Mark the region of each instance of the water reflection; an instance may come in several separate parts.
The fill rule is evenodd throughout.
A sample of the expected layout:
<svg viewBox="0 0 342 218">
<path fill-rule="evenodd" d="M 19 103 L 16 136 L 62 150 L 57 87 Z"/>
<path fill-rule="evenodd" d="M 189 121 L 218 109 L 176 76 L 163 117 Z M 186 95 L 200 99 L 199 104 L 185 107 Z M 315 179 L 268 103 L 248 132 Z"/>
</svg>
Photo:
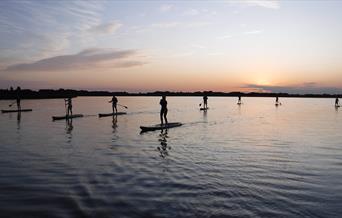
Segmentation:
<svg viewBox="0 0 342 218">
<path fill-rule="evenodd" d="M 116 131 L 117 125 L 117 116 L 113 116 L 112 119 L 112 123 L 113 133 L 117 132 Z"/>
<path fill-rule="evenodd" d="M 21 117 L 21 112 L 18 112 L 17 115 L 17 128 L 19 131 L 20 127 Z"/>
<path fill-rule="evenodd" d="M 73 129 L 73 122 L 72 124 L 73 120 L 72 122 L 73 119 L 66 119 L 66 132 L 67 134 L 71 134 Z"/>
<path fill-rule="evenodd" d="M 207 121 L 207 110 L 204 110 L 203 113 L 203 120 L 206 121 Z"/>
<path fill-rule="evenodd" d="M 157 148 L 159 152 L 161 157 L 164 158 L 169 155 L 168 151 L 171 150 L 171 147 L 167 145 L 168 134 L 168 130 L 166 128 L 165 130 L 161 130 L 161 134 L 160 132 L 158 141 L 160 142 L 160 146 L 157 147 Z"/>
</svg>

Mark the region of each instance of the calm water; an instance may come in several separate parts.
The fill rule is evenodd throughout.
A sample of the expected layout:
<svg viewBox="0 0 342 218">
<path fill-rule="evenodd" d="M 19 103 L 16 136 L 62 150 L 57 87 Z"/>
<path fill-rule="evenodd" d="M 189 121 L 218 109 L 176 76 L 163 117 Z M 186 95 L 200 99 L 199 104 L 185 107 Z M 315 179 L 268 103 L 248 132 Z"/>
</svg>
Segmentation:
<svg viewBox="0 0 342 218">
<path fill-rule="evenodd" d="M 159 131 L 140 134 L 139 126 L 159 123 L 159 97 L 119 97 L 119 103 L 128 106 L 127 114 L 114 120 L 110 117 L 98 118 L 97 113 L 110 111 L 109 98 L 95 97 L 85 97 L 74 99 L 74 113 L 84 113 L 86 117 L 75 119 L 70 124 L 63 121 L 51 122 L 51 116 L 64 114 L 64 100 L 27 100 L 22 102 L 22 108 L 32 108 L 34 112 L 22 113 L 19 120 L 16 114 L 0 114 L 0 217 L 223 217 L 340 217 L 342 212 L 342 109 L 335 111 L 333 99 L 280 99 L 284 105 L 275 108 L 273 98 L 243 98 L 244 105 L 236 106 L 236 98 L 209 97 L 210 110 L 206 113 L 197 109 L 202 98 L 190 97 L 169 97 L 169 122 L 183 122 L 184 126 L 163 132 Z M 10 101 L 0 101 L 0 109 L 7 108 Z"/>
</svg>

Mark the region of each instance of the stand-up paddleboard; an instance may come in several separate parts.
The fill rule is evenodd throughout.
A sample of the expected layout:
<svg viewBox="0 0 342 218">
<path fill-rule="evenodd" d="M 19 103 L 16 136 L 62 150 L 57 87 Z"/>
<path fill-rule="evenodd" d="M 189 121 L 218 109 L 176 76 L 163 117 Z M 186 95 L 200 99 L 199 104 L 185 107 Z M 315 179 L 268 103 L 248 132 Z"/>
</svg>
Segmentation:
<svg viewBox="0 0 342 218">
<path fill-rule="evenodd" d="M 338 108 L 342 106 L 341 105 L 337 105 L 334 107 Z"/>
<path fill-rule="evenodd" d="M 242 105 L 242 103 L 237 103 L 237 105 Z"/>
<path fill-rule="evenodd" d="M 118 112 L 116 113 L 99 113 L 98 116 L 101 117 L 113 116 L 120 115 L 124 115 L 128 113 L 124 112 Z"/>
<path fill-rule="evenodd" d="M 31 109 L 23 109 L 19 110 L 1 110 L 2 113 L 6 113 L 19 112 L 30 112 L 33 110 Z"/>
<path fill-rule="evenodd" d="M 75 118 L 83 117 L 83 115 L 81 114 L 74 114 L 72 115 L 71 115 L 67 116 L 69 115 L 61 116 L 53 116 L 52 119 L 53 121 L 58 120 L 65 120 Z"/>
<path fill-rule="evenodd" d="M 200 110 L 208 110 L 210 108 L 200 108 Z"/>
<path fill-rule="evenodd" d="M 159 124 L 150 126 L 140 126 L 141 130 L 144 131 L 152 131 L 165 129 L 177 127 L 182 126 L 182 123 L 176 122 L 172 123 L 164 124 L 163 125 Z"/>
</svg>

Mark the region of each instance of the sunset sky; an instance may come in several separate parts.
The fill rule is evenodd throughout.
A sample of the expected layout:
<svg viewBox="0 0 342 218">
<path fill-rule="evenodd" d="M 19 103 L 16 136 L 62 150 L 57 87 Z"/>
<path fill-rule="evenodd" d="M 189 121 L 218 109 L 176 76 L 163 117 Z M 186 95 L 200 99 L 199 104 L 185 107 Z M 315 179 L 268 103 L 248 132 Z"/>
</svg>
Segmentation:
<svg viewBox="0 0 342 218">
<path fill-rule="evenodd" d="M 30 1 L 0 0 L 0 88 L 17 87 L 37 89 L 46 88 L 64 88 L 121 91 L 151 91 L 160 90 L 183 91 L 248 91 L 312 93 L 342 93 L 342 1 L 270 1 L 264 0 L 214 1 Z"/>
</svg>

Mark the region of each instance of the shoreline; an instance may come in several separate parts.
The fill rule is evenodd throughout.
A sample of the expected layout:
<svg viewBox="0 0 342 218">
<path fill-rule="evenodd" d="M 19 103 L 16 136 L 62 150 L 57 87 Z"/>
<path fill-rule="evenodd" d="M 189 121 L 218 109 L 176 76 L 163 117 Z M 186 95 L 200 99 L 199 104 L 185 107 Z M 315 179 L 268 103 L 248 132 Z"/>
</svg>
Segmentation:
<svg viewBox="0 0 342 218">
<path fill-rule="evenodd" d="M 50 90 L 43 90 L 36 91 L 28 89 L 22 89 L 20 95 L 21 99 L 55 99 L 71 97 L 92 97 L 119 96 L 132 96 L 136 97 L 141 96 L 160 96 L 165 95 L 171 97 L 171 96 L 180 97 L 200 97 L 206 95 L 209 97 L 239 97 L 237 96 L 246 97 L 273 97 L 300 98 L 342 98 L 342 94 L 300 94 L 278 93 L 263 93 L 251 92 L 247 93 L 239 92 L 215 92 L 211 91 L 195 92 L 177 92 L 163 91 L 147 92 L 143 93 L 141 92 L 137 93 L 121 92 L 97 91 L 77 90 L 66 89 Z M 16 99 L 16 90 L 8 90 L 0 89 L 0 100 L 7 100 Z"/>
</svg>

